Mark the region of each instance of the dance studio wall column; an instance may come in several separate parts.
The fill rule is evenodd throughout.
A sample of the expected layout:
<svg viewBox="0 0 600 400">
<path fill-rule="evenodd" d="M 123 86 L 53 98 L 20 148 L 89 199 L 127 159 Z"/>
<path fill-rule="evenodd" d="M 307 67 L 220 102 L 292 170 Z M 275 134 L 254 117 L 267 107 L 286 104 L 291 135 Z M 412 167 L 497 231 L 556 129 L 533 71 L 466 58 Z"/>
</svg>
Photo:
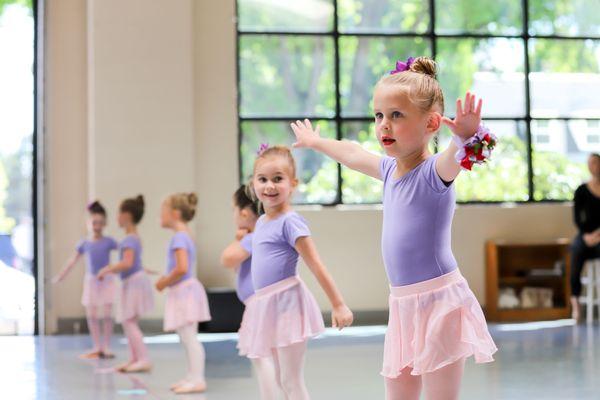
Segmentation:
<svg viewBox="0 0 600 400">
<path fill-rule="evenodd" d="M 196 154 L 196 189 L 199 195 L 199 210 L 197 222 L 197 233 L 199 276 L 203 283 L 209 286 L 234 286 L 234 275 L 220 266 L 219 260 L 221 251 L 233 238 L 233 225 L 231 209 L 231 201 L 232 195 L 238 184 L 237 133 L 235 51 L 234 0 L 230 1 L 194 1 L 194 46 Z"/>
<path fill-rule="evenodd" d="M 86 62 L 86 11 L 85 2 L 80 0 L 46 1 L 45 32 L 45 97 L 44 101 L 45 123 L 45 173 L 46 181 L 44 187 L 45 209 L 44 222 L 45 230 L 45 267 L 46 287 L 45 294 L 46 332 L 56 332 L 57 317 L 77 317 L 83 315 L 83 310 L 78 300 L 81 294 L 83 267 L 73 271 L 67 280 L 59 286 L 50 284 L 50 278 L 57 273 L 72 253 L 77 240 L 85 233 L 84 214 L 83 210 L 88 198 L 87 187 L 88 177 L 87 173 Z"/>
<path fill-rule="evenodd" d="M 166 250 L 171 233 L 159 227 L 160 206 L 162 199 L 172 192 L 195 190 L 195 149 L 193 109 L 192 38 L 192 0 L 167 1 L 123 0 L 88 0 L 88 144 L 89 196 L 99 198 L 109 206 L 110 232 L 119 238 L 123 236 L 116 223 L 118 204 L 123 198 L 143 194 L 146 199 L 146 213 L 140 227 L 144 248 L 143 259 L 146 267 L 162 272 L 165 266 Z M 159 302 L 152 317 L 161 318 L 164 295 L 158 295 Z"/>
</svg>

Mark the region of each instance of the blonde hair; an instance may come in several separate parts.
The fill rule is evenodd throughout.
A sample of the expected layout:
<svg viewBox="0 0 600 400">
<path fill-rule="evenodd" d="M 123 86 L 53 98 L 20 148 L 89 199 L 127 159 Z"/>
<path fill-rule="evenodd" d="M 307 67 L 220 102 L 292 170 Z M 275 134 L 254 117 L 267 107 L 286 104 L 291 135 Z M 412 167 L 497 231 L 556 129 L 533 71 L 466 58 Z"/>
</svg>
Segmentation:
<svg viewBox="0 0 600 400">
<path fill-rule="evenodd" d="M 407 95 L 411 102 L 423 112 L 427 112 L 436 107 L 442 115 L 444 111 L 444 96 L 440 85 L 436 78 L 437 70 L 437 63 L 429 57 L 417 57 L 411 64 L 407 71 L 384 75 L 376 84 L 375 89 L 383 85 L 396 85 L 400 86 L 407 91 Z"/>
<path fill-rule="evenodd" d="M 253 170 L 256 171 L 256 168 L 260 161 L 270 157 L 280 157 L 285 159 L 288 163 L 290 170 L 291 174 L 291 178 L 296 179 L 296 164 L 292 154 L 289 148 L 285 146 L 273 146 L 267 148 L 263 151 L 259 153 L 255 160 Z"/>
<path fill-rule="evenodd" d="M 198 198 L 196 194 L 192 192 L 188 193 L 179 193 L 173 194 L 167 197 L 167 201 L 169 205 L 173 210 L 177 210 L 181 212 L 181 217 L 185 222 L 189 222 L 193 219 L 195 215 L 198 202 Z"/>
</svg>

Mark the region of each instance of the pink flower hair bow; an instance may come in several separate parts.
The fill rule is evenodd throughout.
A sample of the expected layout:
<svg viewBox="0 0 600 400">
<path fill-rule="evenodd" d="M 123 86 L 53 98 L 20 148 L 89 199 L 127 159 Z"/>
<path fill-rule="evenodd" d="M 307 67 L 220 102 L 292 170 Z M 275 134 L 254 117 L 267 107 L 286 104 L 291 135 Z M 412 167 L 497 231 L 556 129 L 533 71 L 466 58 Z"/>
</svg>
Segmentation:
<svg viewBox="0 0 600 400">
<path fill-rule="evenodd" d="M 267 143 L 261 143 L 261 144 L 257 152 L 257 155 L 260 156 L 265 151 L 269 148 L 269 144 Z"/>
<path fill-rule="evenodd" d="M 407 71 L 411 68 L 410 67 L 414 61 L 414 57 L 409 57 L 406 62 L 399 61 L 399 59 L 396 63 L 396 67 L 395 70 L 390 71 L 390 74 L 395 74 L 401 72 Z"/>
</svg>

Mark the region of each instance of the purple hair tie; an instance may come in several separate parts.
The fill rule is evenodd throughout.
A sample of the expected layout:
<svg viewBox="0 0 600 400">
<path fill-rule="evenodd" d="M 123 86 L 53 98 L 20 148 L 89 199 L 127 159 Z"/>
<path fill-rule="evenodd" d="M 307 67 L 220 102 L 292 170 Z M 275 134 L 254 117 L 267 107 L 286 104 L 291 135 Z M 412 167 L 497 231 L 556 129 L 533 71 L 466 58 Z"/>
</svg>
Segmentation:
<svg viewBox="0 0 600 400">
<path fill-rule="evenodd" d="M 269 144 L 267 143 L 261 143 L 261 144 L 257 152 L 257 155 L 260 156 L 265 151 L 269 148 Z"/>
<path fill-rule="evenodd" d="M 399 59 L 396 63 L 396 67 L 395 70 L 390 71 L 391 76 L 392 75 L 401 72 L 408 71 L 413 63 L 415 59 L 414 57 L 409 57 L 406 62 L 399 61 Z"/>
</svg>

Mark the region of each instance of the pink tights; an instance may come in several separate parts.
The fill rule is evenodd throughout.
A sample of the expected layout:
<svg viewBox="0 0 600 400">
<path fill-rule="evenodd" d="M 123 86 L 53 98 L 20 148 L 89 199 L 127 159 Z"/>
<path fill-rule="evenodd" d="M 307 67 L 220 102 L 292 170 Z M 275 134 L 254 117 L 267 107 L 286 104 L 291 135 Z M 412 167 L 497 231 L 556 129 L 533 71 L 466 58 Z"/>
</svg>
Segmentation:
<svg viewBox="0 0 600 400">
<path fill-rule="evenodd" d="M 281 392 L 276 375 L 274 361 L 272 358 L 266 357 L 264 358 L 257 358 L 251 359 L 252 365 L 258 380 L 261 397 L 262 400 L 274 400 L 278 399 Z"/>
<path fill-rule="evenodd" d="M 280 385 L 283 391 L 286 400 L 306 400 L 310 399 L 304 380 L 304 358 L 306 350 L 306 341 L 279 348 L 273 350 L 273 359 L 275 367 L 275 376 L 276 380 Z"/>
<path fill-rule="evenodd" d="M 100 351 L 106 353 L 110 353 L 110 341 L 113 330 L 112 305 L 108 304 L 101 307 L 90 306 L 86 308 L 86 313 L 88 326 L 93 343 L 95 351 Z M 101 319 L 98 308 L 102 308 L 103 312 L 103 316 Z M 102 327 L 101 326 L 101 321 L 103 322 Z"/>
<path fill-rule="evenodd" d="M 133 364 L 133 362 L 149 362 L 148 353 L 147 348 L 143 341 L 143 334 L 139 327 L 137 317 L 135 317 L 122 322 L 124 332 L 127 338 L 130 352 L 130 360 Z"/>
<path fill-rule="evenodd" d="M 464 369 L 465 359 L 461 360 L 432 372 L 417 376 L 410 375 L 412 368 L 405 368 L 400 376 L 393 379 L 389 378 L 385 378 L 386 400 L 418 400 L 423 386 L 427 400 L 457 400 L 459 395 L 460 387 Z"/>
</svg>

